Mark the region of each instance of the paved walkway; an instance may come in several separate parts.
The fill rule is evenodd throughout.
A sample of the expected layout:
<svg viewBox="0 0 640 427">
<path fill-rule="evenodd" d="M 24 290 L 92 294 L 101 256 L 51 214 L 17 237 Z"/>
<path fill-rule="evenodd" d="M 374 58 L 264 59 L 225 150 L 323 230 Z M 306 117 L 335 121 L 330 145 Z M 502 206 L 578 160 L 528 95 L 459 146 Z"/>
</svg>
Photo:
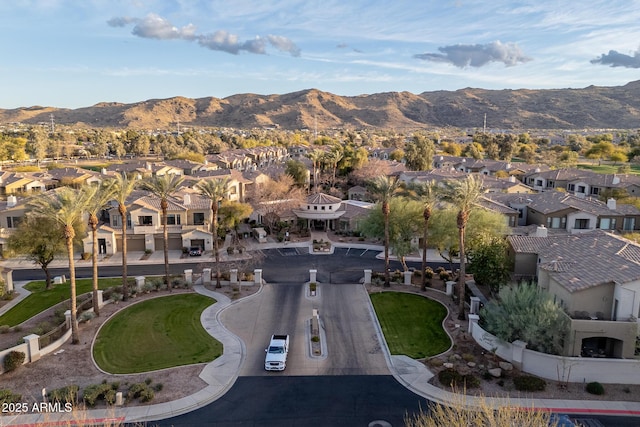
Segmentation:
<svg viewBox="0 0 640 427">
<path fill-rule="evenodd" d="M 16 425 L 20 426 L 73 424 L 82 425 L 92 422 L 97 423 L 111 420 L 133 422 L 140 422 L 163 419 L 179 415 L 209 404 L 224 395 L 234 384 L 246 355 L 244 343 L 236 336 L 230 333 L 219 321 L 219 314 L 225 308 L 240 301 L 231 302 L 226 296 L 206 289 L 200 285 L 195 285 L 195 291 L 215 298 L 218 302 L 204 310 L 201 317 L 202 324 L 210 334 L 223 343 L 224 349 L 223 355 L 205 367 L 199 376 L 209 385 L 193 395 L 171 402 L 152 405 L 93 410 L 87 411 L 86 418 L 78 421 L 77 414 L 41 414 L 33 413 L 16 416 L 1 416 L 0 422 L 2 426 Z M 485 398 L 495 406 L 504 405 L 543 409 L 562 413 L 640 416 L 640 402 L 531 399 L 509 399 Z M 382 336 L 380 325 L 376 322 L 379 338 L 383 345 L 388 366 L 394 377 L 407 388 L 429 400 L 442 403 L 459 401 L 460 397 L 427 383 L 434 376 L 423 364 L 408 357 L 391 355 Z M 243 241 L 248 251 L 288 246 L 293 247 L 309 247 L 312 254 L 312 241 L 277 243 L 259 243 Z M 129 264 L 145 263 L 163 264 L 163 253 L 159 251 L 142 261 L 143 253 L 130 253 L 128 259 Z M 382 251 L 379 245 L 344 242 L 333 242 L 332 247 L 356 247 Z M 13 260 L 0 263 L 4 266 L 12 268 L 34 268 L 28 261 Z M 183 258 L 181 251 L 171 251 L 170 263 L 193 262 L 194 258 Z M 114 256 L 101 260 L 100 265 L 120 265 L 120 256 Z M 20 297 L 0 309 L 1 314 L 27 295 L 27 291 L 23 290 Z M 465 404 L 475 407 L 479 403 L 476 397 L 464 396 Z M 231 259 L 223 249 L 220 260 L 237 259 L 251 254 L 234 255 Z M 428 256 L 429 260 L 440 261 L 439 256 L 430 252 Z M 16 283 L 16 288 L 20 288 L 24 283 Z M 67 263 L 56 261 L 64 267 Z M 417 256 L 413 261 L 420 261 Z"/>
</svg>

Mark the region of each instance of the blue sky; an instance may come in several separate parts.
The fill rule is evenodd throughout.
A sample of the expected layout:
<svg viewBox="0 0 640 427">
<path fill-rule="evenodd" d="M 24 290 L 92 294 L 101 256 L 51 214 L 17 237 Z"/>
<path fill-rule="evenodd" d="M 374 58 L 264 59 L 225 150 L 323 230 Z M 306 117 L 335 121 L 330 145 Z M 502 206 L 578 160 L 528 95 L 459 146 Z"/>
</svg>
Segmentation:
<svg viewBox="0 0 640 427">
<path fill-rule="evenodd" d="M 590 85 L 616 86 L 640 79 L 640 0 L 534 0 L 511 1 L 493 0 L 261 0 L 1 0 L 0 5 L 0 37 L 3 55 L 0 65 L 0 108 L 26 107 L 35 105 L 74 108 L 90 106 L 100 102 L 133 102 L 174 96 L 223 98 L 238 93 L 279 94 L 314 88 L 346 96 L 393 91 L 422 92 L 470 87 L 492 89 L 582 88 Z"/>
</svg>

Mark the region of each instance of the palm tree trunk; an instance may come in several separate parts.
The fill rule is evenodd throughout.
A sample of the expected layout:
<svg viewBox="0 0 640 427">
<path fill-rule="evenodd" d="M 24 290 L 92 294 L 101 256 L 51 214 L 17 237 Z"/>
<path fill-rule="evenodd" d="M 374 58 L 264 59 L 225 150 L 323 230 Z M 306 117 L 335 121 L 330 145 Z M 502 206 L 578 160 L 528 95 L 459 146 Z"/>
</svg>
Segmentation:
<svg viewBox="0 0 640 427">
<path fill-rule="evenodd" d="M 389 208 L 387 202 L 383 202 L 382 208 L 384 217 L 384 247 L 385 269 L 385 278 L 384 287 L 390 287 L 389 257 L 389 239 L 390 241 L 389 232 Z"/>
<path fill-rule="evenodd" d="M 122 281 L 123 301 L 127 301 L 128 297 L 127 258 L 127 243 L 126 232 L 127 228 L 126 219 L 126 210 L 121 210 L 122 222 Z"/>
<path fill-rule="evenodd" d="M 95 223 L 91 217 L 90 220 L 90 224 L 92 235 L 92 295 L 93 309 L 96 316 L 100 316 L 100 308 L 98 302 L 98 254 L 97 250 L 98 246 L 97 227 L 97 220 Z"/>
<path fill-rule="evenodd" d="M 426 291 L 427 285 L 426 273 L 427 259 L 427 249 L 428 227 L 428 220 L 426 220 L 423 230 L 423 238 L 422 247 L 423 251 L 422 256 L 422 262 L 421 266 L 422 270 L 422 291 Z"/>
<path fill-rule="evenodd" d="M 77 320 L 77 312 L 76 289 L 75 266 L 73 255 L 73 229 L 70 230 L 65 230 L 68 259 L 70 282 L 70 287 L 71 293 L 70 298 L 70 302 L 72 338 L 72 344 L 79 344 L 79 336 Z"/>
<path fill-rule="evenodd" d="M 214 251 L 216 267 L 216 288 L 221 288 L 220 275 L 219 248 L 217 230 L 217 223 L 218 225 L 217 216 L 218 207 L 217 204 L 217 200 L 212 201 L 212 216 L 213 214 L 212 223 L 212 235 L 214 247 Z"/>
<path fill-rule="evenodd" d="M 169 265 L 168 242 L 168 238 L 167 215 L 167 209 L 163 205 L 162 213 L 163 235 L 163 242 L 164 264 L 165 275 L 164 280 L 165 284 L 170 293 L 171 291 L 171 287 L 169 281 Z"/>
<path fill-rule="evenodd" d="M 459 241 L 460 247 L 459 251 L 460 265 L 459 273 L 458 296 L 459 302 L 458 300 L 459 307 L 458 320 L 465 320 L 465 291 L 466 285 L 465 280 L 466 276 L 465 253 L 465 228 L 464 224 L 462 227 L 459 227 Z"/>
</svg>

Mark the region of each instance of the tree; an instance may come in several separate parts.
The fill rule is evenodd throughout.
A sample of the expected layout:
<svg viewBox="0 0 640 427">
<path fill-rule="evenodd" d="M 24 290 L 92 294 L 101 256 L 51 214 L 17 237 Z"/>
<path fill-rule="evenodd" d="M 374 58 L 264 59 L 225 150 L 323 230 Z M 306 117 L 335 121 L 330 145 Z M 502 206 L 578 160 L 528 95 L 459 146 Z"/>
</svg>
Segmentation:
<svg viewBox="0 0 640 427">
<path fill-rule="evenodd" d="M 43 217 L 27 214 L 19 224 L 15 232 L 10 235 L 7 240 L 7 245 L 10 251 L 20 254 L 26 255 L 27 259 L 31 260 L 41 268 L 45 274 L 46 289 L 50 289 L 52 282 L 51 274 L 49 270 L 49 264 L 55 259 L 57 255 L 64 254 L 66 250 L 64 236 L 57 224 L 54 218 L 47 217 Z"/>
<path fill-rule="evenodd" d="M 402 265 L 405 272 L 409 270 L 404 258 L 415 249 L 410 243 L 423 226 L 421 215 L 423 211 L 422 205 L 418 202 L 406 197 L 393 197 L 389 203 L 389 220 L 388 224 L 389 236 L 389 246 Z M 384 237 L 385 229 L 385 221 L 381 206 L 379 203 L 365 219 L 360 225 L 360 229 L 366 236 Z"/>
<path fill-rule="evenodd" d="M 331 151 L 326 153 L 324 157 L 326 163 L 330 166 L 332 171 L 331 186 L 332 187 L 334 186 L 337 167 L 339 162 L 342 160 L 343 156 L 342 152 L 335 149 Z"/>
<path fill-rule="evenodd" d="M 224 221 L 222 225 L 232 229 L 234 232 L 233 247 L 239 247 L 238 228 L 242 221 L 250 216 L 253 210 L 251 204 L 234 201 L 225 200 L 220 207 L 219 212 Z"/>
<path fill-rule="evenodd" d="M 123 299 L 125 302 L 128 298 L 127 256 L 127 235 L 126 237 L 127 222 L 128 198 L 137 186 L 137 182 L 133 179 L 129 178 L 125 173 L 116 175 L 113 185 L 114 185 L 114 198 L 118 205 L 118 209 L 121 219 L 121 232 L 122 248 L 121 252 L 122 258 L 122 285 Z"/>
<path fill-rule="evenodd" d="M 423 208 L 422 215 L 423 220 L 422 233 L 422 290 L 426 290 L 427 283 L 427 279 L 424 273 L 427 266 L 427 247 L 429 222 L 434 208 L 439 199 L 440 188 L 434 180 L 429 180 L 431 181 L 411 183 L 407 187 L 410 197 L 420 202 Z"/>
<path fill-rule="evenodd" d="M 497 293 L 503 285 L 506 285 L 510 276 L 510 264 L 507 255 L 507 245 L 504 238 L 495 237 L 484 241 L 469 251 L 469 258 L 470 262 L 469 271 L 474 275 L 474 279 L 477 283 L 489 286 L 493 293 Z"/>
<path fill-rule="evenodd" d="M 195 188 L 204 196 L 210 199 L 211 205 L 211 211 L 212 215 L 211 226 L 212 237 L 214 245 L 214 253 L 216 265 L 216 288 L 221 288 L 220 276 L 218 232 L 218 211 L 220 204 L 227 196 L 229 189 L 230 179 L 225 177 L 221 179 L 216 179 L 202 180 L 196 184 Z"/>
<path fill-rule="evenodd" d="M 284 174 L 274 179 L 269 179 L 262 183 L 253 186 L 250 196 L 250 201 L 255 210 L 261 214 L 263 222 L 272 233 L 277 223 L 282 215 L 290 210 L 299 208 L 305 199 L 304 191 L 295 185 L 291 176 Z"/>
<path fill-rule="evenodd" d="M 168 200 L 180 187 L 184 181 L 184 177 L 172 174 L 166 174 L 159 176 L 152 176 L 142 182 L 141 187 L 148 191 L 155 197 L 160 199 L 160 206 L 162 214 L 163 240 L 164 266 L 165 273 L 164 282 L 168 289 L 171 290 L 169 282 L 169 258 L 168 251 L 169 243 L 167 221 Z"/>
<path fill-rule="evenodd" d="M 295 182 L 295 184 L 302 188 L 306 188 L 309 185 L 308 178 L 309 173 L 304 163 L 298 160 L 291 159 L 286 162 L 285 167 L 285 173 L 293 178 Z"/>
<path fill-rule="evenodd" d="M 459 287 L 458 291 L 459 305 L 459 313 L 458 318 L 462 321 L 465 317 L 464 309 L 465 303 L 465 288 L 466 290 L 465 277 L 466 273 L 465 268 L 466 261 L 465 256 L 465 233 L 468 220 L 472 210 L 476 205 L 482 194 L 482 181 L 473 175 L 468 175 L 465 179 L 457 181 L 448 181 L 445 198 L 457 207 L 458 211 L 457 218 L 457 223 L 459 243 L 460 264 Z"/>
<path fill-rule="evenodd" d="M 76 236 L 76 228 L 79 227 L 82 220 L 82 214 L 85 208 L 86 200 L 80 191 L 67 187 L 63 187 L 55 191 L 30 200 L 29 205 L 35 215 L 54 219 L 58 229 L 64 237 L 67 252 L 70 281 L 70 286 L 72 341 L 73 345 L 79 343 L 79 338 L 77 318 L 77 310 L 76 287 L 75 266 L 73 250 L 74 239 Z"/>
<path fill-rule="evenodd" d="M 390 204 L 391 199 L 400 191 L 400 181 L 395 177 L 391 177 L 383 175 L 379 175 L 370 182 L 369 186 L 369 190 L 373 197 L 377 199 L 381 204 L 381 209 L 384 221 L 384 247 L 385 269 L 385 287 L 390 287 L 389 256 L 390 234 L 389 224 Z"/>
<path fill-rule="evenodd" d="M 318 191 L 317 181 L 318 183 L 318 168 L 321 161 L 324 155 L 323 151 L 316 149 L 307 154 L 307 157 L 312 161 L 313 171 L 313 176 L 314 192 Z"/>
<path fill-rule="evenodd" d="M 418 171 L 424 171 L 432 169 L 433 165 L 433 157 L 435 153 L 435 147 L 433 141 L 422 135 L 414 135 L 412 141 L 406 144 L 404 152 L 404 156 L 406 163 L 408 169 Z"/>
<path fill-rule="evenodd" d="M 83 196 L 86 201 L 86 212 L 88 215 L 88 224 L 92 237 L 92 276 L 93 306 L 95 315 L 100 316 L 100 308 L 97 300 L 98 290 L 98 249 L 99 251 L 97 230 L 99 221 L 98 214 L 107 207 L 114 195 L 114 180 L 108 180 L 103 182 L 101 186 L 88 186 L 82 187 Z"/>
<path fill-rule="evenodd" d="M 522 284 L 511 288 L 504 288 L 500 294 L 500 300 L 491 300 L 480 312 L 485 329 L 506 342 L 511 342 L 518 340 L 526 342 L 528 347 L 533 350 L 551 354 L 561 354 L 563 340 L 569 335 L 569 319 L 562 308 L 552 300 L 550 295 L 535 284 Z"/>
</svg>

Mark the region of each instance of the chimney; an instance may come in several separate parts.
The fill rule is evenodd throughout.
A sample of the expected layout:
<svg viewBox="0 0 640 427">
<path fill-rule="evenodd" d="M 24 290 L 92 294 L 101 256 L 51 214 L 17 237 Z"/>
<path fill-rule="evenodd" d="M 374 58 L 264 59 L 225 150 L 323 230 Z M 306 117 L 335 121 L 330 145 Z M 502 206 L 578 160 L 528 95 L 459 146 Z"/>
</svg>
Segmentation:
<svg viewBox="0 0 640 427">
<path fill-rule="evenodd" d="M 189 194 L 185 194 L 183 198 L 184 204 L 186 205 L 190 205 L 191 203 L 191 195 Z"/>
<path fill-rule="evenodd" d="M 616 210 L 617 206 L 616 200 L 613 198 L 609 198 L 607 201 L 607 205 L 608 209 L 612 210 Z"/>
<path fill-rule="evenodd" d="M 516 180 L 515 176 L 511 175 L 510 175 L 508 179 L 509 182 L 514 183 L 516 182 Z"/>
<path fill-rule="evenodd" d="M 101 174 L 103 175 L 107 175 L 107 171 L 106 168 L 102 168 L 101 170 Z"/>
<path fill-rule="evenodd" d="M 614 173 L 612 180 L 612 184 L 615 185 L 619 184 L 620 182 L 620 177 L 615 174 Z"/>
<path fill-rule="evenodd" d="M 13 207 L 17 205 L 17 197 L 13 195 L 11 195 L 7 197 L 7 207 Z"/>
<path fill-rule="evenodd" d="M 537 227 L 535 233 L 535 237 L 547 237 L 548 235 L 548 231 L 546 227 L 542 225 L 538 226 Z"/>
</svg>

